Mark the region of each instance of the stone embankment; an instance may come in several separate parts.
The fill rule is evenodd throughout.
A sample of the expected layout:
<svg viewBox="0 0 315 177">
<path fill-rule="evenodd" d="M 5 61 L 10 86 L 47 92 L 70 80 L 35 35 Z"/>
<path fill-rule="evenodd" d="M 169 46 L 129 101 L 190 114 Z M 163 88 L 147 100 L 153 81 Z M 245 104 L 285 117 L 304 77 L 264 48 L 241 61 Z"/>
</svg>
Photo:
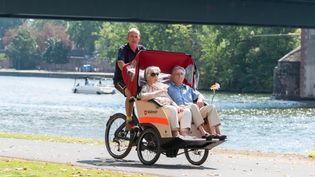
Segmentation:
<svg viewBox="0 0 315 177">
<path fill-rule="evenodd" d="M 93 77 L 112 78 L 113 78 L 113 73 L 109 73 L 91 72 L 62 72 L 52 71 L 34 70 L 0 70 L 0 76 L 14 76 L 33 77 L 43 77 L 62 78 L 74 78 Z"/>
</svg>

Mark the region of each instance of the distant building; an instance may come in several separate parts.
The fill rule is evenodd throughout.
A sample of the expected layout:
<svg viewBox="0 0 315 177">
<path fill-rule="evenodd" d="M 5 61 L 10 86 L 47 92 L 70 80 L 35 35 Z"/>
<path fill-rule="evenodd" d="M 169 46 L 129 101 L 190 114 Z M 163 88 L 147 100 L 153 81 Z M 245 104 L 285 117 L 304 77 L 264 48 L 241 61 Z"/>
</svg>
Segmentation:
<svg viewBox="0 0 315 177">
<path fill-rule="evenodd" d="M 53 71 L 80 71 L 80 68 L 84 65 L 90 65 L 94 67 L 95 72 L 114 72 L 114 68 L 109 62 L 105 60 L 101 61 L 97 60 L 94 55 L 87 53 L 85 50 L 81 49 L 74 49 L 70 51 L 68 55 L 69 63 L 65 64 L 49 64 L 45 62 L 44 61 L 37 66 L 37 69 Z M 0 69 L 3 68 L 12 68 L 12 65 L 9 59 L 5 60 L 0 60 Z M 4 50 L 0 48 L 0 54 L 4 54 Z"/>
<path fill-rule="evenodd" d="M 301 36 L 301 47 L 298 48 L 290 52 L 278 61 L 278 65 L 274 68 L 274 87 L 273 94 L 275 98 L 286 99 L 315 99 L 315 29 L 303 29 Z"/>
<path fill-rule="evenodd" d="M 278 64 L 275 68 L 274 70 L 274 74 L 273 78 L 274 78 L 273 96 L 278 99 L 299 99 L 300 97 L 300 72 L 301 52 L 301 48 L 299 47 L 292 51 L 285 55 L 285 56 L 278 60 Z"/>
<path fill-rule="evenodd" d="M 114 71 L 114 67 L 107 61 L 100 61 L 96 59 L 93 55 L 86 52 L 85 50 L 81 49 L 74 49 L 70 51 L 68 55 L 69 63 L 65 64 L 52 64 L 42 63 L 40 68 L 44 68 L 46 70 L 53 70 L 72 71 L 80 71 L 80 67 L 81 69 L 83 65 L 89 65 L 93 66 L 94 69 L 95 67 L 95 72 L 112 72 Z"/>
<path fill-rule="evenodd" d="M 68 58 L 71 59 L 77 59 L 88 60 L 96 58 L 91 54 L 86 51 L 87 50 L 81 49 L 72 49 L 68 54 Z"/>
</svg>

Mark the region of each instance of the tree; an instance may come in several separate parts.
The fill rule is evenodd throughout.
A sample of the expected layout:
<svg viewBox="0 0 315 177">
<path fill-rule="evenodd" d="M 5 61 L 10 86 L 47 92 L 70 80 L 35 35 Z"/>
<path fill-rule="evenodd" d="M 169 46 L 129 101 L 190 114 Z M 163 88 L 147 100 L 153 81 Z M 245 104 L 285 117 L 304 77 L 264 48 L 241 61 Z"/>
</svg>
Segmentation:
<svg viewBox="0 0 315 177">
<path fill-rule="evenodd" d="M 48 42 L 48 46 L 46 49 L 43 53 L 43 57 L 47 63 L 54 64 L 65 64 L 69 62 L 67 55 L 70 50 L 71 49 L 62 42 L 62 41 L 55 38 L 49 38 L 47 44 Z"/>
<path fill-rule="evenodd" d="M 6 18 L 0 18 L 0 48 L 4 47 L 3 46 L 3 38 L 6 32 L 10 29 L 16 28 L 17 27 L 21 25 L 24 21 L 23 19 Z"/>
<path fill-rule="evenodd" d="M 114 64 L 116 60 L 117 56 L 117 52 L 119 47 L 126 43 L 127 37 L 127 33 L 128 29 L 133 25 L 131 25 L 127 23 L 118 23 L 107 22 L 103 23 L 102 28 L 99 32 L 98 34 L 99 38 L 95 41 L 96 53 L 96 57 L 100 60 L 107 60 L 111 63 Z"/>
<path fill-rule="evenodd" d="M 27 27 L 36 41 L 37 44 L 39 48 L 40 52 L 44 52 L 48 46 L 48 41 L 50 38 L 54 38 L 59 40 L 63 42 L 64 44 L 70 48 L 71 48 L 72 44 L 72 43 L 69 38 L 69 36 L 66 32 L 66 26 L 64 21 L 58 20 L 60 21 L 52 20 L 33 20 Z"/>
<path fill-rule="evenodd" d="M 116 61 L 118 48 L 127 42 L 127 33 L 130 28 L 135 27 L 139 29 L 141 34 L 141 43 L 148 49 L 153 50 L 157 50 L 178 52 L 182 52 L 192 54 L 200 54 L 196 48 L 196 44 L 193 36 L 195 35 L 194 31 L 194 27 L 191 25 L 181 25 L 177 24 L 171 25 L 159 24 L 137 23 L 113 23 L 107 22 L 103 24 L 102 28 L 98 34 L 100 38 L 95 42 L 96 46 L 96 51 L 98 59 L 106 59 L 113 63 Z"/>
<path fill-rule="evenodd" d="M 32 27 L 40 30 L 44 28 L 47 24 L 50 24 L 56 26 L 63 26 L 65 29 L 67 26 L 68 22 L 63 20 L 59 20 L 43 19 L 29 19 L 25 21 L 26 24 Z"/>
<path fill-rule="evenodd" d="M 14 68 L 19 69 L 34 69 L 38 60 L 38 53 L 36 47 L 36 43 L 34 39 L 33 39 L 28 31 L 24 29 L 19 29 L 17 35 L 13 37 L 11 41 L 5 48 L 5 53 L 9 58 L 12 62 Z"/>
<path fill-rule="evenodd" d="M 93 53 L 95 49 L 95 42 L 98 38 L 97 33 L 100 31 L 102 24 L 101 22 L 93 21 L 70 21 L 67 29 L 67 33 L 69 34 L 71 40 L 74 41 L 75 44 L 77 48 L 82 48 L 86 50 L 90 53 Z"/>
<path fill-rule="evenodd" d="M 272 89 L 272 83 L 273 69 L 276 65 L 278 59 L 299 45 L 299 40 L 290 37 L 288 38 L 268 38 L 264 37 L 260 38 L 251 35 L 252 31 L 254 31 L 258 34 L 274 34 L 295 32 L 296 29 L 280 28 L 245 27 L 221 26 L 215 26 L 213 27 L 205 27 L 206 33 L 201 39 L 203 53 L 201 57 L 201 77 L 206 78 L 201 81 L 220 82 L 223 87 L 227 90 L 233 91 L 250 92 L 270 92 Z M 202 88 L 207 88 L 206 83 L 201 83 Z"/>
<path fill-rule="evenodd" d="M 297 29 L 289 28 L 279 28 L 251 27 L 194 25 L 172 24 L 128 23 L 113 23 L 105 22 L 98 34 L 100 38 L 95 42 L 96 46 L 97 56 L 100 59 L 108 59 L 113 65 L 117 58 L 117 49 L 122 45 L 126 43 L 127 34 L 127 30 L 132 27 L 137 27 L 141 33 L 141 42 L 147 49 L 188 53 L 192 55 L 196 62 L 200 72 L 200 77 L 199 88 L 206 89 L 215 82 L 221 83 L 222 88 L 229 91 L 248 92 L 255 92 L 259 91 L 268 92 L 272 92 L 272 83 L 273 69 L 276 65 L 278 59 L 299 45 L 299 38 L 289 37 L 276 38 L 256 37 L 251 35 L 253 31 L 256 34 L 280 34 L 295 33 Z"/>
</svg>

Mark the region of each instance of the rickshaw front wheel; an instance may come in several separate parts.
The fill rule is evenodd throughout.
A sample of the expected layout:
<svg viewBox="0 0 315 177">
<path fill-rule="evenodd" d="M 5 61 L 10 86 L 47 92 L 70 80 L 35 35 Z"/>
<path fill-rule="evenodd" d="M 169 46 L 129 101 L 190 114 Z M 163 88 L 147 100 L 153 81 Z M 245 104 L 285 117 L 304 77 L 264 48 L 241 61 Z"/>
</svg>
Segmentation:
<svg viewBox="0 0 315 177">
<path fill-rule="evenodd" d="M 145 165 L 152 165 L 159 159 L 161 152 L 160 141 L 160 137 L 157 132 L 153 129 L 151 128 L 147 128 L 149 129 L 145 129 L 140 135 L 137 146 L 137 152 L 139 160 Z"/>
<path fill-rule="evenodd" d="M 131 150 L 132 148 L 132 143 L 134 139 L 135 133 L 125 129 L 126 116 L 121 113 L 117 113 L 112 116 L 111 116 L 106 125 L 105 134 L 105 145 L 107 150 L 112 157 L 117 159 L 121 159 L 127 156 Z"/>
<path fill-rule="evenodd" d="M 209 150 L 207 149 L 184 149 L 184 151 L 186 158 L 191 164 L 195 165 L 199 165 L 203 164 L 206 160 L 209 154 Z"/>
</svg>

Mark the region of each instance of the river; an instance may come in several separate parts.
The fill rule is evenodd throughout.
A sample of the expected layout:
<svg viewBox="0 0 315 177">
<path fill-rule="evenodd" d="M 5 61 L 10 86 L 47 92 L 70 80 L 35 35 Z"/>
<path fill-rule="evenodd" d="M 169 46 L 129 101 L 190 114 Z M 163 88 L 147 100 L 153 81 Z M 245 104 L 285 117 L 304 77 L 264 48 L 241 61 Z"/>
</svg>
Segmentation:
<svg viewBox="0 0 315 177">
<path fill-rule="evenodd" d="M 112 95 L 101 95 L 75 94 L 70 91 L 74 83 L 73 79 L 46 78 L 30 77 L 18 77 L 0 76 L 0 131 L 70 136 L 88 138 L 103 139 L 104 135 L 105 124 L 109 116 L 117 112 L 124 112 L 124 97 L 119 93 Z M 309 149 L 315 147 L 315 102 L 307 101 L 292 101 L 272 100 L 269 94 L 236 94 L 220 93 L 219 90 L 213 100 L 219 111 L 222 123 L 222 132 L 228 136 L 228 141 L 219 147 L 248 150 L 259 150 L 269 152 L 291 153 L 306 154 Z M 203 92 L 208 102 L 211 102 L 212 96 L 212 92 Z"/>
</svg>

